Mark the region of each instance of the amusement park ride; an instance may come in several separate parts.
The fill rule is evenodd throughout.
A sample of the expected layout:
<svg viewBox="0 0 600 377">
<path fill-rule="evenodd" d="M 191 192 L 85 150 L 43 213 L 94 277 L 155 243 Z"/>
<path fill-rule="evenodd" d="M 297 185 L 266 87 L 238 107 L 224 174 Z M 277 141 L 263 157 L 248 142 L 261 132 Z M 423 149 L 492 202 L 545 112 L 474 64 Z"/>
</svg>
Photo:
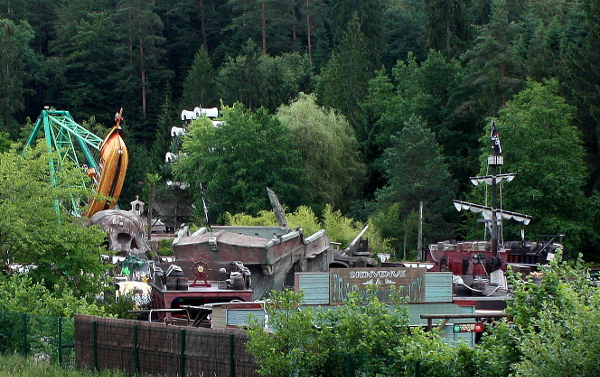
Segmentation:
<svg viewBox="0 0 600 377">
<path fill-rule="evenodd" d="M 84 167 L 90 180 L 82 179 L 80 187 L 85 189 L 94 194 L 92 199 L 82 198 L 72 198 L 71 209 L 76 215 L 83 215 L 89 218 L 99 211 L 114 208 L 122 189 L 128 162 L 128 152 L 123 139 L 123 132 L 120 125 L 122 118 L 122 109 L 115 116 L 115 124 L 104 139 L 99 137 L 75 122 L 68 111 L 55 110 L 45 107 L 38 118 L 26 144 L 26 148 L 31 147 L 42 133 L 49 150 L 58 153 L 58 160 L 51 160 L 49 168 L 52 181 L 56 182 L 56 171 L 66 164 Z M 84 215 L 81 210 L 88 204 L 87 210 Z"/>
<path fill-rule="evenodd" d="M 69 164 L 86 170 L 87 178 L 83 175 L 79 186 L 91 195 L 85 198 L 72 198 L 71 209 L 75 215 L 87 217 L 90 223 L 107 230 L 109 247 L 119 258 L 120 283 L 141 287 L 152 295 L 151 310 L 162 313 L 158 317 L 167 321 L 174 311 L 216 303 L 257 300 L 267 296 L 270 291 L 296 286 L 296 274 L 328 274 L 331 268 L 359 268 L 368 269 L 384 267 L 375 260 L 362 236 L 366 227 L 345 250 L 333 247 L 323 229 L 312 235 L 305 235 L 302 228 L 290 229 L 276 195 L 267 189 L 279 226 L 269 227 L 211 226 L 205 204 L 207 226 L 192 233 L 188 227 L 181 227 L 172 242 L 173 260 L 169 261 L 147 256 L 150 249 L 140 217 L 142 211 L 127 211 L 114 209 L 122 189 L 129 159 L 121 128 L 122 110 L 115 115 L 115 124 L 103 140 L 75 122 L 68 111 L 53 110 L 46 107 L 41 113 L 25 146 L 30 148 L 38 138 L 44 138 L 48 149 L 58 156 L 49 163 L 50 176 L 54 183 L 58 178 L 58 171 Z M 533 270 L 538 264 L 547 262 L 562 247 L 560 235 L 538 242 L 517 241 L 502 243 L 502 220 L 514 220 L 527 224 L 532 219 L 528 215 L 507 211 L 497 207 L 496 186 L 513 179 L 515 174 L 502 174 L 498 171 L 504 163 L 498 135 L 492 123 L 491 137 L 493 148 L 488 160 L 491 175 L 470 178 L 474 184 L 490 184 L 492 188 L 492 207 L 454 200 L 456 210 L 468 210 L 483 214 L 483 221 L 490 230 L 491 241 L 459 242 L 440 242 L 429 247 L 418 268 L 426 267 L 431 272 L 452 273 L 456 296 L 459 288 L 467 288 L 468 295 L 498 295 L 507 289 L 504 274 L 508 265 Z M 197 108 L 182 112 L 182 127 L 172 127 L 171 137 L 178 138 L 185 133 L 190 122 L 199 117 L 208 117 L 216 128 L 225 124 L 215 119 L 218 110 Z M 170 151 L 165 158 L 166 163 L 176 161 L 178 156 Z M 126 269 L 128 259 L 137 262 Z M 388 268 L 398 267 L 389 263 Z"/>
</svg>

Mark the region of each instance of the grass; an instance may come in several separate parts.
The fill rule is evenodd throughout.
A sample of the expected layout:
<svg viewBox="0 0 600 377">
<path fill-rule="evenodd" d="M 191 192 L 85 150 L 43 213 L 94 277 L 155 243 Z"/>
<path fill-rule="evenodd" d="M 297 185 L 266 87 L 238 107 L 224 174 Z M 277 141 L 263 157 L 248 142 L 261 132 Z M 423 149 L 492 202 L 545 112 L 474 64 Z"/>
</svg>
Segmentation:
<svg viewBox="0 0 600 377">
<path fill-rule="evenodd" d="M 82 371 L 68 368 L 66 369 L 42 360 L 37 361 L 32 358 L 26 358 L 16 355 L 0 355 L 0 377 L 125 377 L 126 375 L 120 372 L 104 371 L 100 372 L 90 371 Z"/>
</svg>

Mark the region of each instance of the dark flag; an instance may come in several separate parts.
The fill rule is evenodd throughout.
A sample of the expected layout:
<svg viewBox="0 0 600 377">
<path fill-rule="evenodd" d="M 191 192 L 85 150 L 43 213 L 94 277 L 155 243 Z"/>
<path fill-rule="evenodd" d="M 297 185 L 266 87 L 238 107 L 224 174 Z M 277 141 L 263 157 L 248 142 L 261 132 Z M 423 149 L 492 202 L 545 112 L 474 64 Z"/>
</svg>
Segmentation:
<svg viewBox="0 0 600 377">
<path fill-rule="evenodd" d="M 490 138 L 492 142 L 492 146 L 493 154 L 496 155 L 501 155 L 502 153 L 502 149 L 501 147 L 499 135 L 496 128 L 493 119 L 491 122 L 491 129 Z"/>
</svg>

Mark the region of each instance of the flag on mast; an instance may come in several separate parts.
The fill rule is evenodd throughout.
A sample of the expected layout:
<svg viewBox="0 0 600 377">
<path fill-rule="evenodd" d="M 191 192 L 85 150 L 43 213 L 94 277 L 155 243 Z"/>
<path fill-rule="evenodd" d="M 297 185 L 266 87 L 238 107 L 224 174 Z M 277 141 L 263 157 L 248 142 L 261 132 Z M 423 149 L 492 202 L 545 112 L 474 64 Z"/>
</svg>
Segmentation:
<svg viewBox="0 0 600 377">
<path fill-rule="evenodd" d="M 492 120 L 491 123 L 491 129 L 490 138 L 492 142 L 492 146 L 493 154 L 496 155 L 500 155 L 502 154 L 502 150 L 500 142 L 499 134 L 495 126 L 494 120 Z"/>
</svg>

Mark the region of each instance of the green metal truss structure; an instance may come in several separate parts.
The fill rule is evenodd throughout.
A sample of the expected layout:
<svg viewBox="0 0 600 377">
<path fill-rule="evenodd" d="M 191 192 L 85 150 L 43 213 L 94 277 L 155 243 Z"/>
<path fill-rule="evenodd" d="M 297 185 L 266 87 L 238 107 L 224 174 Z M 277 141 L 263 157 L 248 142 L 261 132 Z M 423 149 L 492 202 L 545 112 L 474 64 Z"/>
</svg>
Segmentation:
<svg viewBox="0 0 600 377">
<path fill-rule="evenodd" d="M 58 154 L 58 161 L 54 160 L 50 160 L 50 176 L 53 184 L 56 184 L 56 171 L 66 164 L 83 167 L 85 165 L 98 171 L 98 164 L 94 156 L 93 151 L 99 151 L 103 139 L 94 134 L 74 121 L 68 111 L 44 109 L 39 116 L 27 141 L 25 148 L 32 147 L 38 138 L 45 138 L 46 145 L 49 150 Z M 80 209 L 86 200 L 79 198 L 72 198 L 72 210 L 78 215 L 80 215 Z M 87 189 L 91 193 L 91 183 L 82 178 L 81 187 Z"/>
</svg>

